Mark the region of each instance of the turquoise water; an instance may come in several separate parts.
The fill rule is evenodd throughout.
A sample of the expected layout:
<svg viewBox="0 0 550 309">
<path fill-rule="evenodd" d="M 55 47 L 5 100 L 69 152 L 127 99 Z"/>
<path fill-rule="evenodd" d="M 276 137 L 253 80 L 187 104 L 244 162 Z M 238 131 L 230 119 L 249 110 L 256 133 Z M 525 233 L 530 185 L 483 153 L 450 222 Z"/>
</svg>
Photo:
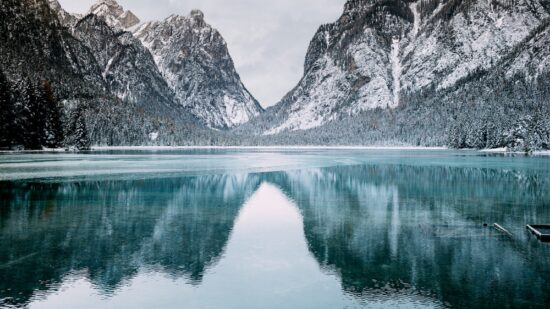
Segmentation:
<svg viewBox="0 0 550 309">
<path fill-rule="evenodd" d="M 361 150 L 229 150 L 96 152 L 88 154 L 0 154 L 0 307 L 61 308 L 477 308 L 547 308 L 550 304 L 550 244 L 541 243 L 526 231 L 525 224 L 550 224 L 550 158 L 480 154 L 476 152 Z M 511 237 L 491 227 L 495 221 L 511 232 Z"/>
</svg>

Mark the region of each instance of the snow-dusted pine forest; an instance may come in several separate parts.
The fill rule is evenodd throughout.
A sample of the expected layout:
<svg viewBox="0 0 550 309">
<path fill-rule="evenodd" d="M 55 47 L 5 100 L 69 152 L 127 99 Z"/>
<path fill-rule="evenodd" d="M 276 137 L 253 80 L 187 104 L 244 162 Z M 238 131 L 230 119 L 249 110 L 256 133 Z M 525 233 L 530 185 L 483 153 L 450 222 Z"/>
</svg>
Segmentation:
<svg viewBox="0 0 550 309">
<path fill-rule="evenodd" d="M 56 0 L 0 0 L 0 148 L 40 149 L 44 147 L 86 149 L 92 145 L 113 146 L 151 145 L 387 145 L 446 146 L 454 148 L 506 148 L 519 151 L 550 149 L 550 1 L 543 0 L 348 0 L 338 21 L 321 26 L 313 38 L 305 58 L 303 79 L 277 104 L 265 111 L 241 81 L 221 33 L 207 23 L 204 13 L 196 10 L 185 16 L 173 15 L 161 21 L 142 23 L 138 17 L 112 0 L 98 0 L 85 15 L 67 13 Z"/>
</svg>

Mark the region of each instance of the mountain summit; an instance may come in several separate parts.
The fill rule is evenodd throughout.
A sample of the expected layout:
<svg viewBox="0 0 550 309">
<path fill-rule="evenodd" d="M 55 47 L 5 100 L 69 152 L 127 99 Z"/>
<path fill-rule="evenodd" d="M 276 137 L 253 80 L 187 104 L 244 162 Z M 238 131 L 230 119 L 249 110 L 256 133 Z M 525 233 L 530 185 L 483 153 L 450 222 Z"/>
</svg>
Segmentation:
<svg viewBox="0 0 550 309">
<path fill-rule="evenodd" d="M 138 17 L 134 15 L 131 11 L 127 10 L 125 11 L 123 7 L 118 4 L 115 0 L 99 0 L 90 8 L 89 13 L 98 16 L 103 17 L 108 24 L 113 27 L 119 27 L 117 28 L 127 29 L 139 24 L 140 21 Z"/>
<path fill-rule="evenodd" d="M 225 41 L 218 31 L 205 22 L 203 12 L 194 9 L 188 16 L 173 15 L 162 21 L 143 24 L 133 33 L 151 52 L 160 70 L 175 94 L 180 103 L 190 109 L 194 115 L 203 120 L 211 128 L 230 128 L 244 123 L 263 112 L 263 109 L 242 83 L 231 58 Z"/>
</svg>

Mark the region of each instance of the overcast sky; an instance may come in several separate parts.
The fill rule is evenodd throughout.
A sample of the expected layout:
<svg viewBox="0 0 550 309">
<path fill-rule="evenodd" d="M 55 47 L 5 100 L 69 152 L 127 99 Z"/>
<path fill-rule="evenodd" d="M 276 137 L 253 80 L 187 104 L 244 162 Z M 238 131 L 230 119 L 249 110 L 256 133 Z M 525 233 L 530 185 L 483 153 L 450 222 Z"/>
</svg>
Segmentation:
<svg viewBox="0 0 550 309">
<path fill-rule="evenodd" d="M 275 104 L 297 84 L 303 73 L 303 64 L 308 45 L 320 24 L 336 21 L 342 12 L 345 0 L 118 0 L 119 4 L 132 11 L 143 21 L 160 20 L 172 14 L 186 15 L 196 7 L 204 12 L 206 21 L 219 30 L 227 42 L 232 57 L 245 85 L 259 101 L 265 107 Z M 67 11 L 75 13 L 84 13 L 97 0 L 58 0 Z"/>
</svg>

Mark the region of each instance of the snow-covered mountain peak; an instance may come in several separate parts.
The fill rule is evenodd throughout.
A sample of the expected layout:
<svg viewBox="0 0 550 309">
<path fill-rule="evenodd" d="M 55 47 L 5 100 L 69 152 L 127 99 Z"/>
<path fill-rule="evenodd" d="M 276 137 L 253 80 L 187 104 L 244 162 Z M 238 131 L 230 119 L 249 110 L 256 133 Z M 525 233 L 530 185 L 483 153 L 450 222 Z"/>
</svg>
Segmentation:
<svg viewBox="0 0 550 309">
<path fill-rule="evenodd" d="M 218 31 L 209 25 L 204 19 L 204 14 L 198 10 L 192 10 L 188 16 L 172 15 L 162 21 L 145 23 L 134 31 L 134 36 L 140 40 L 152 53 L 159 68 L 181 104 L 189 108 L 195 116 L 204 121 L 207 126 L 215 128 L 230 128 L 246 122 L 260 114 L 263 110 L 259 104 L 243 85 L 228 51 L 226 42 Z"/>
<path fill-rule="evenodd" d="M 181 15 L 173 14 L 166 18 L 163 22 L 164 23 L 171 26 L 175 28 L 183 28 L 188 29 L 192 28 L 195 29 L 208 28 L 215 31 L 205 20 L 204 14 L 202 11 L 194 9 L 187 15 Z M 137 29 L 136 34 L 140 29 L 144 29 L 148 27 L 148 25 L 155 23 L 151 22 L 144 25 Z"/>
<path fill-rule="evenodd" d="M 99 0 L 89 9 L 89 14 L 93 14 L 104 18 L 107 23 L 111 26 L 117 28 L 127 29 L 136 25 L 140 22 L 139 18 L 130 11 L 126 10 L 114 0 Z"/>
</svg>

